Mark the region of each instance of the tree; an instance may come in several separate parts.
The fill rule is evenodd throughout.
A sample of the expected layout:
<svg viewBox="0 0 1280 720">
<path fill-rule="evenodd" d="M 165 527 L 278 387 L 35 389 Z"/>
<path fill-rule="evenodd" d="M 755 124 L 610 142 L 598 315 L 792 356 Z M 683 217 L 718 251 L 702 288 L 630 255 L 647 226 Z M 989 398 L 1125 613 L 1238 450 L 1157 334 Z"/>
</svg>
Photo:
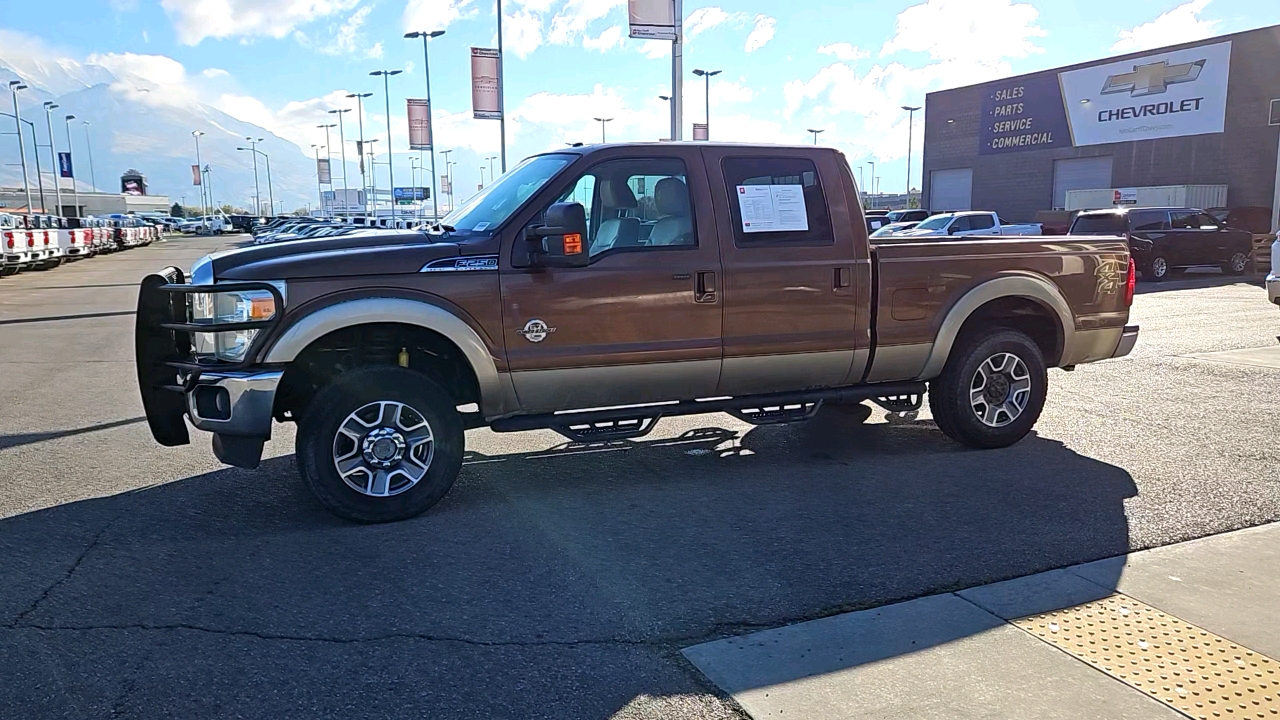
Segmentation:
<svg viewBox="0 0 1280 720">
<path fill-rule="evenodd" d="M 185 212 L 183 207 L 179 203 L 175 202 L 170 209 L 170 215 L 173 217 L 179 217 L 177 218 L 185 217 Z"/>
</svg>

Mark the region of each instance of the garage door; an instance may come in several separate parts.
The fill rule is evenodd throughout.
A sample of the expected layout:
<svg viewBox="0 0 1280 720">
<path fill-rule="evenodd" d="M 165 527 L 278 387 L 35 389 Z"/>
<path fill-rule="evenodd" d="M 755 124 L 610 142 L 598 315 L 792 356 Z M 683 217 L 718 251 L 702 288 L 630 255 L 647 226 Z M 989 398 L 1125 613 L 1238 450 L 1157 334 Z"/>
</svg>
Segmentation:
<svg viewBox="0 0 1280 720">
<path fill-rule="evenodd" d="M 934 212 L 968 210 L 972 209 L 972 168 L 931 171 L 930 181 L 929 209 Z"/>
<path fill-rule="evenodd" d="M 1071 190 L 1108 189 L 1112 187 L 1112 156 L 1058 160 L 1054 164 L 1053 209 L 1066 209 L 1066 193 Z"/>
</svg>

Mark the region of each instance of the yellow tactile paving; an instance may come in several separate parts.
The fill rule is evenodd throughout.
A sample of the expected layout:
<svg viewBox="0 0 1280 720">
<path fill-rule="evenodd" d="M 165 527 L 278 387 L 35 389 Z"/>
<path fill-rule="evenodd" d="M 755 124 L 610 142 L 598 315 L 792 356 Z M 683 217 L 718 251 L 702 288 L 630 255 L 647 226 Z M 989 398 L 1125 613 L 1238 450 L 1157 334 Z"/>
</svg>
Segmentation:
<svg viewBox="0 0 1280 720">
<path fill-rule="evenodd" d="M 1121 594 L 1114 594 L 1104 599 L 1057 611 L 1014 620 L 1014 624 L 1139 690 L 1193 718 L 1280 718 L 1280 662 Z"/>
</svg>

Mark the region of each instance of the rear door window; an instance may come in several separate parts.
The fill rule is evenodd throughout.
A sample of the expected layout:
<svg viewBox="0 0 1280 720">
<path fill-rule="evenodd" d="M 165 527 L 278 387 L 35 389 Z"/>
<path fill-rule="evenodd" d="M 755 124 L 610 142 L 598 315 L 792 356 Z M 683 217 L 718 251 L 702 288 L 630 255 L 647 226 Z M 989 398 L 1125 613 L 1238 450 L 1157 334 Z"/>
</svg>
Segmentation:
<svg viewBox="0 0 1280 720">
<path fill-rule="evenodd" d="M 1199 229 L 1199 222 L 1197 213 L 1190 211 L 1175 211 L 1170 213 L 1171 219 L 1171 227 L 1176 230 L 1195 229 Z"/>
<path fill-rule="evenodd" d="M 971 220 L 969 216 L 963 216 L 955 219 L 953 223 L 949 226 L 948 231 L 951 235 L 960 232 L 968 231 L 972 229 Z"/>
<path fill-rule="evenodd" d="M 810 159 L 777 157 L 773 158 L 726 158 L 722 164 L 730 205 L 735 245 L 742 248 L 774 245 L 819 246 L 834 245 L 834 239 L 827 204 L 816 166 Z"/>
<path fill-rule="evenodd" d="M 970 230 L 977 231 L 986 230 L 994 227 L 994 218 L 990 215 L 974 215 L 968 217 Z"/>
<path fill-rule="evenodd" d="M 1168 219 L 1168 213 L 1164 211 L 1134 211 L 1129 213 L 1129 224 L 1133 232 L 1148 232 L 1170 230 L 1170 225 Z"/>
<path fill-rule="evenodd" d="M 1075 235 L 1125 235 L 1128 229 L 1126 221 L 1122 215 L 1111 213 L 1095 215 L 1079 215 L 1072 224 L 1068 234 Z"/>
</svg>

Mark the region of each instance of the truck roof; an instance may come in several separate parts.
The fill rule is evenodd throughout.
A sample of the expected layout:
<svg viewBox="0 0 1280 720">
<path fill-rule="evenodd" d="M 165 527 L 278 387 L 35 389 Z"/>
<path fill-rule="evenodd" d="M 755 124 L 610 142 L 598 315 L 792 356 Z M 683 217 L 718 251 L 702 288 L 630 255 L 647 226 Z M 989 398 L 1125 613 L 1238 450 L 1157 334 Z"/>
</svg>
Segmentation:
<svg viewBox="0 0 1280 720">
<path fill-rule="evenodd" d="M 697 141 L 682 141 L 678 143 L 663 141 L 654 142 L 637 142 L 594 144 L 585 144 L 578 146 L 569 146 L 547 151 L 539 155 L 562 154 L 570 154 L 587 155 L 607 150 L 621 148 L 652 148 L 661 149 L 684 148 L 689 146 L 719 148 L 747 151 L 755 150 L 762 151 L 786 151 L 791 152 L 802 151 L 807 153 L 820 152 L 840 153 L 839 149 L 828 146 L 817 146 L 806 144 L 774 144 Z"/>
</svg>

